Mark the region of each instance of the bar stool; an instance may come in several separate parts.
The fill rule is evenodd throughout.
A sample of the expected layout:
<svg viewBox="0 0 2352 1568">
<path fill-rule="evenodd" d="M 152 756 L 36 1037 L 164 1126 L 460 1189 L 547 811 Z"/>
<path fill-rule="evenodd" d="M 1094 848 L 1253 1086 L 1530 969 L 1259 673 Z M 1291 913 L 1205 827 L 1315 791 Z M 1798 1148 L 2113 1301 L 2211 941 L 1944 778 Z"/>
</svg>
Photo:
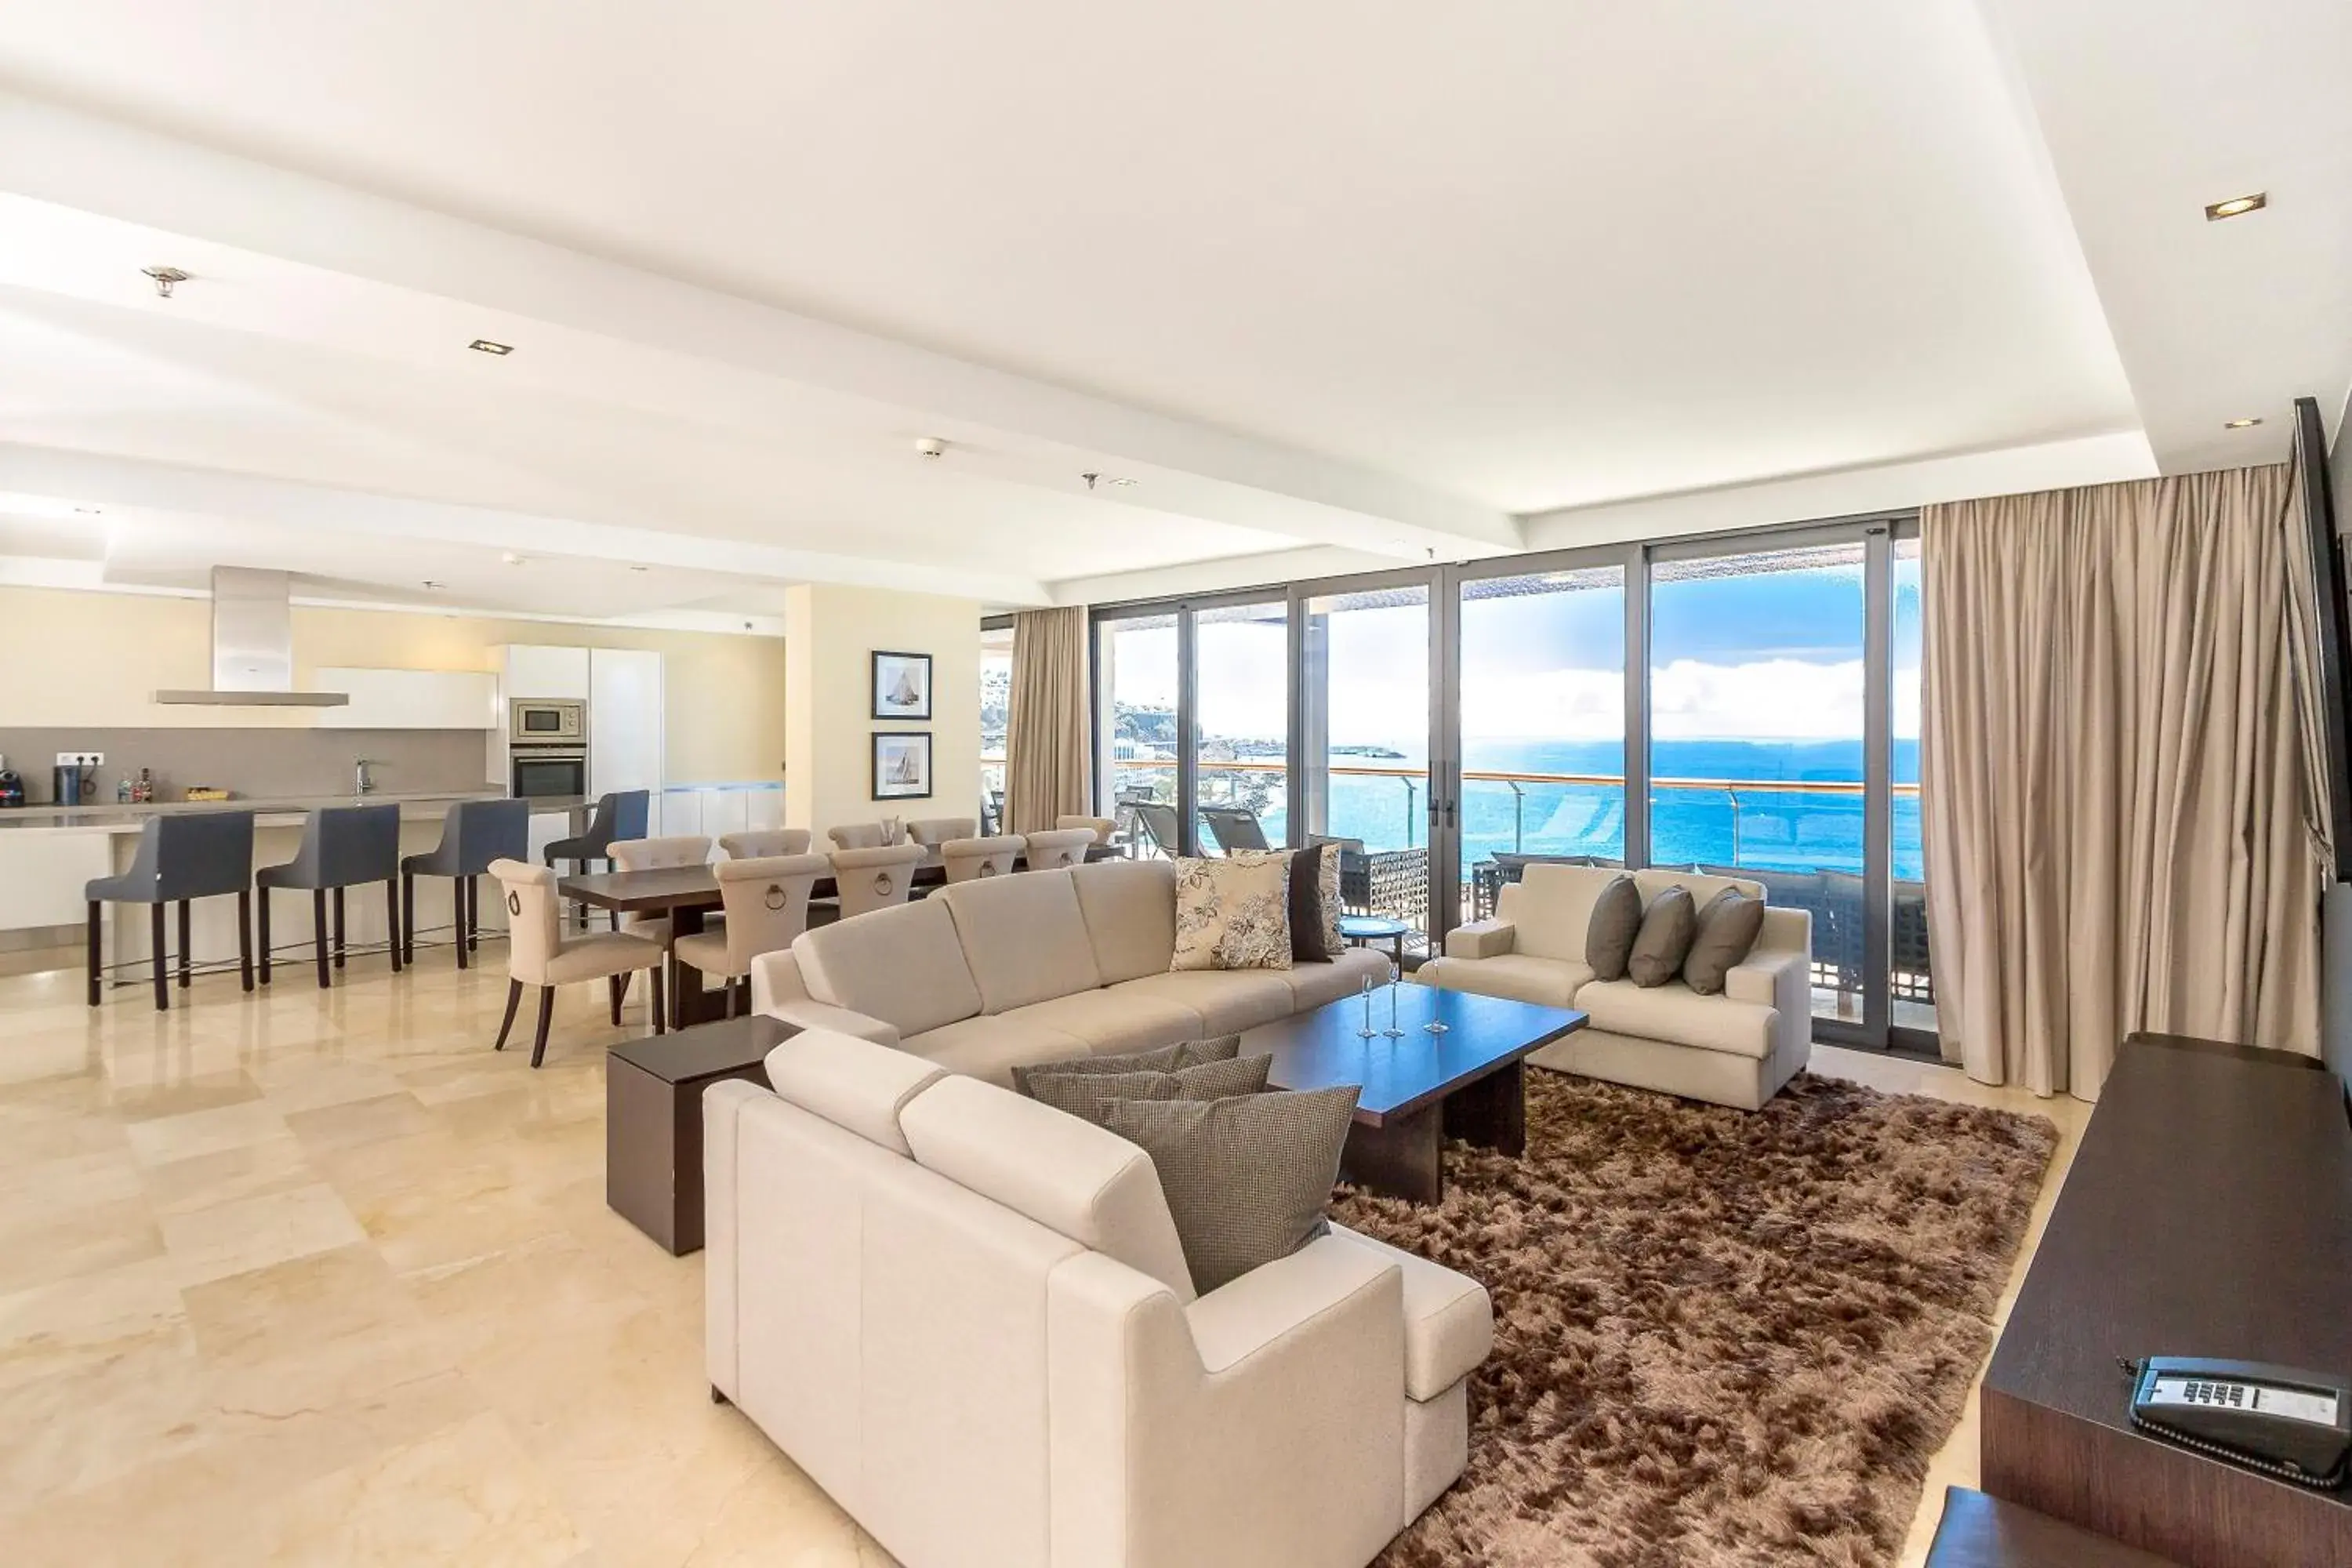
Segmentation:
<svg viewBox="0 0 2352 1568">
<path fill-rule="evenodd" d="M 520 859 L 528 853 L 530 805 L 526 799 L 459 801 L 446 815 L 440 841 L 433 850 L 400 858 L 401 948 L 404 961 L 415 963 L 415 879 L 420 875 L 452 878 L 457 968 L 466 969 L 478 936 L 478 878 L 488 871 L 491 861 L 504 858 Z"/>
<path fill-rule="evenodd" d="M 385 890 L 391 968 L 397 973 L 403 965 L 399 892 L 400 806 L 386 804 L 316 809 L 309 814 L 297 856 L 289 862 L 259 868 L 254 879 L 259 896 L 257 915 L 260 981 L 266 986 L 272 979 L 271 892 L 275 889 L 307 889 L 312 893 L 315 960 L 318 985 L 330 987 L 328 894 L 332 893 L 332 965 L 340 971 L 345 963 L 345 888 L 381 881 Z"/>
<path fill-rule="evenodd" d="M 604 859 L 608 869 L 614 868 L 609 847 L 616 840 L 641 839 L 647 836 L 649 818 L 649 791 L 644 790 L 606 793 L 598 798 L 585 833 L 549 843 L 544 851 L 545 863 L 551 868 L 566 858 L 576 862 L 579 872 L 587 873 L 592 860 Z M 584 928 L 589 921 L 587 906 L 578 905 L 578 923 Z M 619 930 L 617 911 L 613 915 L 613 929 Z"/>
<path fill-rule="evenodd" d="M 107 901 L 150 905 L 155 1007 L 169 1010 L 164 905 L 178 903 L 178 984 L 188 989 L 192 977 L 190 902 L 196 898 L 236 895 L 241 981 L 246 993 L 254 988 L 250 898 L 254 819 L 250 812 L 203 812 L 157 816 L 146 821 L 130 868 L 121 875 L 88 881 L 88 1005 L 100 1005 L 101 992 L 101 909 Z"/>
</svg>

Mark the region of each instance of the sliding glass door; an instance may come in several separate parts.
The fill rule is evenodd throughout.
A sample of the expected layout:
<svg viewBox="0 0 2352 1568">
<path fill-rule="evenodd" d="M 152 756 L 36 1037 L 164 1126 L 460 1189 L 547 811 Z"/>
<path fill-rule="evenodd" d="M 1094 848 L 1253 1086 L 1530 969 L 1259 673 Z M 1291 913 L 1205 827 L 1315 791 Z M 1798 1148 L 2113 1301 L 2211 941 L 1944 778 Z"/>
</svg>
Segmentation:
<svg viewBox="0 0 2352 1568">
<path fill-rule="evenodd" d="M 1203 853 L 1280 847 L 1286 838 L 1288 808 L 1288 604 L 1280 598 L 1268 602 L 1214 605 L 1190 612 L 1193 698 L 1190 723 L 1195 832 Z"/>
</svg>

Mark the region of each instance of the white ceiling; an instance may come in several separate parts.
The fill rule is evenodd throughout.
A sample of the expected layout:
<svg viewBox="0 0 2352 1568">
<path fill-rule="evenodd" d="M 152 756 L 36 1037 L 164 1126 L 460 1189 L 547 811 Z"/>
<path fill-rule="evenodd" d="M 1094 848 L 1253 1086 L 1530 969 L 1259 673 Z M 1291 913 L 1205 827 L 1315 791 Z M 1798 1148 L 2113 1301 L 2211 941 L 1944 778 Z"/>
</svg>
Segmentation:
<svg viewBox="0 0 2352 1568">
<path fill-rule="evenodd" d="M 1641 531 L 1711 497 L 1706 523 L 1814 515 L 1804 484 L 1906 500 L 2273 458 L 2294 395 L 2341 406 L 2352 351 L 2352 13 L 2335 0 L 1984 0 L 1650 6 L 1540 0 L 1441 10 L 1351 0 L 1132 10 L 1040 0 L 784 7 L 642 1 L 79 4 L 14 9 L 0 39 L 0 487 L 205 517 L 257 552 L 287 529 L 369 536 L 358 581 L 411 582 L 429 548 L 522 546 L 581 562 L 522 591 L 543 609 L 753 603 L 793 578 L 880 581 L 1015 604 L 1324 565 L 1479 554 Z M 2270 212 L 2209 226 L 2202 203 L 2267 186 Z M 159 260 L 198 275 L 165 303 L 136 274 Z M 505 361 L 464 352 L 476 334 L 519 344 Z M 912 454 L 925 433 L 954 443 L 936 463 Z M 1140 481 L 1087 491 L 1087 469 Z"/>
</svg>

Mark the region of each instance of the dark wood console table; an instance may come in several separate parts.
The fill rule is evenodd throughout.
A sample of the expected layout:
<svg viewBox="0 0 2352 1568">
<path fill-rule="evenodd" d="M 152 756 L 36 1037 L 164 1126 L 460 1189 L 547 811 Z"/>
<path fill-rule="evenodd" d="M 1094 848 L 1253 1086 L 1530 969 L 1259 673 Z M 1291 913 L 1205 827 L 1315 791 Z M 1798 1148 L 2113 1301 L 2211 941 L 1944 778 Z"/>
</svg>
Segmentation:
<svg viewBox="0 0 2352 1568">
<path fill-rule="evenodd" d="M 2352 1563 L 2352 1492 L 2307 1489 L 2167 1444 L 2132 1430 L 2123 1359 L 2169 1353 L 2297 1365 L 2352 1381 L 2352 1133 L 2341 1083 L 2309 1058 L 2175 1037 L 2137 1035 L 2123 1044 L 1986 1374 L 1982 1394 L 1981 1484 L 1985 1492 L 2197 1568 Z"/>
</svg>

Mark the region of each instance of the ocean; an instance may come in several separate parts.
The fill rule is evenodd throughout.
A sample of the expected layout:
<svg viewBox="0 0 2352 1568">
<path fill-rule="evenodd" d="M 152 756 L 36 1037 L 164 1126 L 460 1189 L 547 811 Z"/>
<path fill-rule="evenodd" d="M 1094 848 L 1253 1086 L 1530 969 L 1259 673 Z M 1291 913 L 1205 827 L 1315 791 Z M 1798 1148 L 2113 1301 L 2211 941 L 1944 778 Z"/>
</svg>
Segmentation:
<svg viewBox="0 0 2352 1568">
<path fill-rule="evenodd" d="M 1794 870 L 1831 869 L 1859 874 L 1864 870 L 1863 744 L 1858 740 L 1828 742 L 1656 741 L 1652 745 L 1653 778 L 1741 782 L 1736 790 L 1654 786 L 1651 813 L 1652 863 Z M 1507 782 L 1465 779 L 1462 805 L 1465 864 L 1471 867 L 1498 852 L 1623 856 L 1622 786 L 1522 783 L 1517 795 Z M 1328 831 L 1381 850 L 1426 842 L 1424 780 L 1337 773 L 1330 782 Z M 1622 750 L 1608 742 L 1472 742 L 1465 746 L 1465 771 L 1607 775 L 1622 771 Z M 1923 873 L 1917 795 L 1897 792 L 1893 802 L 1893 874 L 1897 880 L 1920 880 Z M 1276 777 L 1238 774 L 1265 795 L 1257 804 L 1271 842 L 1283 839 L 1286 803 Z M 1917 779 L 1917 742 L 1898 740 L 1893 761 L 1897 785 Z M 1334 757 L 1334 766 L 1413 766 L 1419 756 L 1403 759 Z M 1771 787 L 1789 783 L 1853 784 L 1852 794 L 1796 793 Z M 1203 763 L 1204 804 L 1216 804 L 1223 792 L 1213 763 Z"/>
</svg>

